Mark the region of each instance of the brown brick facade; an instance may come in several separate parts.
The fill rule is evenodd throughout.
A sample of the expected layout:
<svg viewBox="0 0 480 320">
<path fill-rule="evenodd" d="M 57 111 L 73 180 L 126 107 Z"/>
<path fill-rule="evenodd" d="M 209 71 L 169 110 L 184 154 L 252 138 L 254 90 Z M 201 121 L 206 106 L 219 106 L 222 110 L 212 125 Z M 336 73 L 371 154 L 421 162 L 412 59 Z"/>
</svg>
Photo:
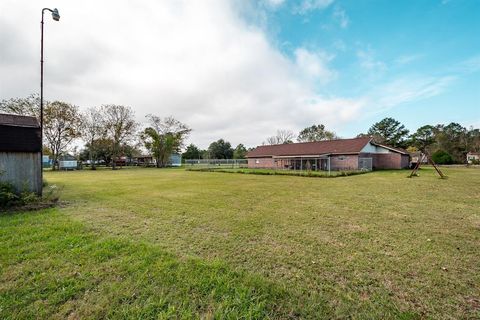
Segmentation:
<svg viewBox="0 0 480 320">
<path fill-rule="evenodd" d="M 398 153 L 391 153 L 382 153 L 370 154 L 364 153 L 359 155 L 361 156 L 359 157 L 372 158 L 372 165 L 373 169 L 399 169 L 408 168 L 409 164 L 409 156 Z"/>
<path fill-rule="evenodd" d="M 399 169 L 408 168 L 409 164 L 409 156 L 397 153 L 362 153 L 358 155 L 336 155 L 330 157 L 330 167 L 332 171 L 345 170 L 358 170 L 359 158 L 372 158 L 372 169 Z M 265 157 L 259 158 L 248 158 L 248 168 L 264 168 L 287 169 L 289 168 L 288 164 L 288 160 L 276 159 Z M 326 163 L 325 161 L 325 166 L 324 170 L 327 170 Z M 320 163 L 316 164 L 320 167 Z"/>
<path fill-rule="evenodd" d="M 331 170 L 357 170 L 358 168 L 358 155 L 340 155 L 336 156 L 331 156 L 330 158 L 330 162 Z"/>
<path fill-rule="evenodd" d="M 253 168 L 271 168 L 297 170 L 307 169 L 316 170 L 328 170 L 328 163 L 331 170 L 358 170 L 360 162 L 363 169 L 370 169 L 370 162 L 368 161 L 358 161 L 362 158 L 371 158 L 371 169 L 395 169 L 408 168 L 410 158 L 407 152 L 401 149 L 375 143 L 370 137 L 362 137 L 364 138 L 343 139 L 298 143 L 271 145 L 262 145 L 252 150 L 247 153 L 248 163 L 248 167 Z"/>
<path fill-rule="evenodd" d="M 274 163 L 273 158 L 249 158 L 248 161 L 248 168 L 272 168 L 274 167 Z"/>
</svg>

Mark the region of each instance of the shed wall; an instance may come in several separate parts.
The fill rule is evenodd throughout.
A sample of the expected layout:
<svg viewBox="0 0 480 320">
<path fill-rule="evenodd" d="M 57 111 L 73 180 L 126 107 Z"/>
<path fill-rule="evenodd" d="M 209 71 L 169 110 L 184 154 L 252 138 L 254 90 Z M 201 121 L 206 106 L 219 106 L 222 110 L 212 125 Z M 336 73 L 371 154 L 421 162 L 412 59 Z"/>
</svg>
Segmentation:
<svg viewBox="0 0 480 320">
<path fill-rule="evenodd" d="M 42 144 L 41 141 L 41 133 L 39 127 L 28 127 L 0 125 L 0 152 L 40 152 Z"/>
<path fill-rule="evenodd" d="M 24 191 L 25 188 L 40 195 L 42 187 L 41 173 L 40 152 L 0 152 L 0 173 L 0 181 L 8 181 L 14 184 L 18 191 Z"/>
</svg>

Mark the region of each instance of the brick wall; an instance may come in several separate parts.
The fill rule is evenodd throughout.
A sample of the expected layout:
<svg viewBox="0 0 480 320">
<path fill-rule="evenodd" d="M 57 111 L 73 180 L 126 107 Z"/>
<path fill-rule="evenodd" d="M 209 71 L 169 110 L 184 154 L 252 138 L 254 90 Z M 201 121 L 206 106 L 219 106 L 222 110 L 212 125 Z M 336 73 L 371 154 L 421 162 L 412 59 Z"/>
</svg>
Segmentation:
<svg viewBox="0 0 480 320">
<path fill-rule="evenodd" d="M 343 156 L 333 156 L 330 158 L 330 162 L 331 170 L 357 170 L 358 168 L 358 156 L 356 155 L 345 155 Z"/>
<path fill-rule="evenodd" d="M 248 161 L 248 168 L 272 168 L 274 167 L 274 163 L 273 158 L 249 158 Z"/>
<path fill-rule="evenodd" d="M 395 169 L 408 168 L 409 164 L 409 156 L 396 153 L 363 153 L 359 155 L 342 155 L 332 156 L 330 159 L 331 170 L 358 170 L 358 157 L 367 158 L 372 158 L 372 165 L 373 169 Z M 280 169 L 284 168 L 284 162 L 280 160 L 274 162 L 273 158 L 248 158 L 248 168 L 272 168 L 276 167 Z"/>
<path fill-rule="evenodd" d="M 376 154 L 361 154 L 360 157 L 367 157 L 367 158 L 371 157 L 373 161 L 372 162 L 373 169 L 397 169 L 408 168 L 409 164 L 409 155 L 404 155 L 397 153 L 378 153 Z"/>
</svg>

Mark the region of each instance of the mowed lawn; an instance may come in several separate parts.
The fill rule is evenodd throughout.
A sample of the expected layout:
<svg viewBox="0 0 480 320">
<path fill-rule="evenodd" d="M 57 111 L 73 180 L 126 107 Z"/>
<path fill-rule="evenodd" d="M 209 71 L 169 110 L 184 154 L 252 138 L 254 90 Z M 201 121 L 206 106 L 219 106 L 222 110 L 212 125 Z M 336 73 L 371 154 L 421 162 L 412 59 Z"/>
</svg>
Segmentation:
<svg viewBox="0 0 480 320">
<path fill-rule="evenodd" d="M 0 319 L 64 319 L 107 318 L 164 319 L 178 318 L 231 319 L 287 318 L 416 319 L 472 319 L 480 317 L 480 169 L 446 168 L 447 180 L 438 179 L 430 168 L 421 170 L 419 178 L 407 179 L 408 171 L 382 171 L 361 175 L 333 179 L 198 172 L 170 169 L 133 169 L 45 173 L 48 182 L 63 187 L 61 207 L 41 211 L 0 215 Z"/>
</svg>

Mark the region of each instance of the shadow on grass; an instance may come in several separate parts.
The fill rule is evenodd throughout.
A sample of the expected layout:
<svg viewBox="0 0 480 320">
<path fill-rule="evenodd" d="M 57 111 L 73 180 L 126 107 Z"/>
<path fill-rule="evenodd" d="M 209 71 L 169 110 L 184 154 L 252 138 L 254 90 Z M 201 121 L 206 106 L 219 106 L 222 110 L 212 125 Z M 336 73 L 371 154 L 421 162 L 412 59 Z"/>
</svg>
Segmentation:
<svg viewBox="0 0 480 320">
<path fill-rule="evenodd" d="M 161 318 L 248 318 L 252 319 L 269 318 L 329 317 L 332 312 L 319 297 L 314 297 L 315 303 L 310 303 L 299 295 L 261 277 L 232 270 L 221 262 L 208 262 L 192 258 L 181 259 L 152 245 L 130 241 L 124 238 L 103 238 L 96 235 L 79 223 L 74 222 L 53 208 L 41 214 L 12 215 L 0 217 L 1 234 L 0 261 L 0 319 L 25 318 L 136 318 L 140 319 Z"/>
</svg>

